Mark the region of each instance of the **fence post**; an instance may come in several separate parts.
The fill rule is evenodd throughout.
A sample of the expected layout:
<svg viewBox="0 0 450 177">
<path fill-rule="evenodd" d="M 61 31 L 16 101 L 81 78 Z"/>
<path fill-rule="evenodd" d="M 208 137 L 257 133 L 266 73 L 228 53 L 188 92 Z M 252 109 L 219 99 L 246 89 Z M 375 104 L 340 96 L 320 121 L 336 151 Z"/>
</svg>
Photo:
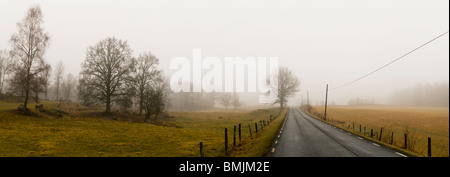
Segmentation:
<svg viewBox="0 0 450 177">
<path fill-rule="evenodd" d="M 257 134 L 258 132 L 258 128 L 257 123 L 255 123 L 255 128 Z"/>
<path fill-rule="evenodd" d="M 391 144 L 390 142 L 391 146 L 393 144 L 393 140 L 394 132 L 392 132 L 391 137 Z"/>
<path fill-rule="evenodd" d="M 354 121 L 352 126 L 353 132 L 354 130 Z"/>
<path fill-rule="evenodd" d="M 359 127 L 360 133 L 362 133 L 361 129 L 362 130 L 361 128 L 361 123 Z"/>
<path fill-rule="evenodd" d="M 241 140 L 241 123 L 239 123 L 239 143 Z"/>
<path fill-rule="evenodd" d="M 404 148 L 407 149 L 407 135 L 405 132 L 404 137 Z"/>
<path fill-rule="evenodd" d="M 234 125 L 233 139 L 233 145 L 235 148 L 236 144 L 236 125 Z"/>
<path fill-rule="evenodd" d="M 225 128 L 225 155 L 227 155 L 228 145 L 228 141 L 227 128 Z"/>
<path fill-rule="evenodd" d="M 431 157 L 431 137 L 428 137 L 428 157 Z"/>
<path fill-rule="evenodd" d="M 203 142 L 200 142 L 200 153 L 201 157 L 204 157 L 203 144 Z"/>
<path fill-rule="evenodd" d="M 371 129 L 370 137 L 373 138 L 373 129 Z"/>
<path fill-rule="evenodd" d="M 381 141 L 382 133 L 383 129 L 382 126 L 380 130 L 379 141 Z"/>
<path fill-rule="evenodd" d="M 252 136 L 251 125 L 250 124 L 248 125 L 249 127 L 250 138 L 252 138 Z"/>
<path fill-rule="evenodd" d="M 364 137 L 366 133 L 366 127 L 364 125 Z"/>
</svg>

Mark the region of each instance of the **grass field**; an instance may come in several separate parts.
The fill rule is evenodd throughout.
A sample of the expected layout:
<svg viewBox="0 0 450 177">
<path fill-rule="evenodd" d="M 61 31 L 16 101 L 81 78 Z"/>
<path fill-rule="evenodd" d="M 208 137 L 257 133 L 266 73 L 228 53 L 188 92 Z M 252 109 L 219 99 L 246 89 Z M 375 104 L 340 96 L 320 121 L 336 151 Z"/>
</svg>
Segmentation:
<svg viewBox="0 0 450 177">
<path fill-rule="evenodd" d="M 224 129 L 228 127 L 229 156 L 264 156 L 271 144 L 271 133 L 276 134 L 278 122 L 282 122 L 286 111 L 282 112 L 280 116 L 257 135 L 249 136 L 249 123 L 254 133 L 254 123 L 264 120 L 268 121 L 271 114 L 278 116 L 279 112 L 277 108 L 261 109 L 250 111 L 238 111 L 226 110 L 211 112 L 169 112 L 170 118 L 161 117 L 156 121 L 152 120 L 148 123 L 142 123 L 144 117 L 128 113 L 116 113 L 112 116 L 103 116 L 101 108 L 88 108 L 71 103 L 43 102 L 46 113 L 41 112 L 34 108 L 34 103 L 29 105 L 36 116 L 25 116 L 18 114 L 17 109 L 18 103 L 8 103 L 0 101 L 0 156 L 60 156 L 81 157 L 85 156 L 94 157 L 124 156 L 165 157 L 186 157 L 199 156 L 199 142 L 203 142 L 205 156 L 209 157 L 224 156 Z M 233 126 L 242 123 L 242 139 L 237 148 L 233 146 Z"/>
<path fill-rule="evenodd" d="M 416 153 L 421 156 L 427 156 L 428 148 L 428 137 L 431 137 L 431 148 L 433 157 L 449 157 L 449 108 L 433 108 L 411 107 L 378 106 L 344 107 L 330 106 L 327 110 L 327 119 L 334 122 L 338 126 L 349 129 L 351 131 L 359 133 L 359 127 L 361 124 L 362 130 L 366 127 L 366 136 L 370 136 L 371 128 L 377 136 L 383 127 L 382 138 L 383 142 L 390 144 L 392 132 L 394 133 L 394 140 L 393 145 L 404 149 L 404 134 L 408 133 L 408 149 Z M 325 108 L 321 107 L 313 107 L 311 112 L 316 115 L 323 114 Z"/>
</svg>

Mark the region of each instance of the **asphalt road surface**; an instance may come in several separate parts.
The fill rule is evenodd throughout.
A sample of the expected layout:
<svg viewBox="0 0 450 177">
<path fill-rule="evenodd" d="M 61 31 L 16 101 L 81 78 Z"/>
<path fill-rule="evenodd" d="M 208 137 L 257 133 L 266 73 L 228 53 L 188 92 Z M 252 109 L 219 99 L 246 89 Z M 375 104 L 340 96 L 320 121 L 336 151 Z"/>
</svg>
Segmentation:
<svg viewBox="0 0 450 177">
<path fill-rule="evenodd" d="M 281 129 L 275 140 L 268 155 L 270 157 L 406 157 L 406 156 L 392 149 L 375 143 L 369 140 L 347 132 L 337 127 L 330 125 L 311 117 L 297 108 L 289 108 L 289 112 Z"/>
</svg>

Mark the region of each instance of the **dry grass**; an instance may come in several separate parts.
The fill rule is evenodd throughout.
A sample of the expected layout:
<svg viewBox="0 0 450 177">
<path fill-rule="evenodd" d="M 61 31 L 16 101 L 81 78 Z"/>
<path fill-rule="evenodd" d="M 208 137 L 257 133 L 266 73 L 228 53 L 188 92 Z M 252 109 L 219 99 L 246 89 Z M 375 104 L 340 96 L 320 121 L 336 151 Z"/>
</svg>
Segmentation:
<svg viewBox="0 0 450 177">
<path fill-rule="evenodd" d="M 375 135 L 378 135 L 381 127 L 383 128 L 382 141 L 390 144 L 392 132 L 394 132 L 394 141 L 392 145 L 403 148 L 404 146 L 404 133 L 408 132 L 408 137 L 410 140 L 408 143 L 408 149 L 421 155 L 426 156 L 428 151 L 427 146 L 427 138 L 431 136 L 432 144 L 432 156 L 437 157 L 449 157 L 449 108 L 437 108 L 407 107 L 379 106 L 364 107 L 329 107 L 327 111 L 327 118 L 335 122 L 341 121 L 346 123 L 338 125 L 342 127 L 347 128 L 353 131 L 353 122 L 355 127 L 354 132 L 359 132 L 359 126 L 366 127 L 367 136 L 369 136 L 371 129 L 373 129 Z M 323 114 L 323 107 L 313 107 L 312 112 Z"/>
</svg>

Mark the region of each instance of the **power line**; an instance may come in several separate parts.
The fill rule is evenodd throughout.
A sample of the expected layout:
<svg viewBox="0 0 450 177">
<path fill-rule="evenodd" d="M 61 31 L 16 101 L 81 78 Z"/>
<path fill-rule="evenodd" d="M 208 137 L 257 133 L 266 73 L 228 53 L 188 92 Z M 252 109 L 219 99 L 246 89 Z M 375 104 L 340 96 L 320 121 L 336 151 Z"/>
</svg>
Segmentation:
<svg viewBox="0 0 450 177">
<path fill-rule="evenodd" d="M 340 86 L 329 89 L 329 90 L 333 90 L 341 88 L 356 82 L 364 78 L 369 76 L 369 75 L 373 74 L 378 71 L 399 60 L 412 53 L 425 46 L 443 36 L 448 33 L 449 33 L 449 31 L 445 31 L 447 32 L 441 34 L 425 43 L 408 52 L 392 61 L 384 65 L 369 73 L 350 82 Z"/>
</svg>

